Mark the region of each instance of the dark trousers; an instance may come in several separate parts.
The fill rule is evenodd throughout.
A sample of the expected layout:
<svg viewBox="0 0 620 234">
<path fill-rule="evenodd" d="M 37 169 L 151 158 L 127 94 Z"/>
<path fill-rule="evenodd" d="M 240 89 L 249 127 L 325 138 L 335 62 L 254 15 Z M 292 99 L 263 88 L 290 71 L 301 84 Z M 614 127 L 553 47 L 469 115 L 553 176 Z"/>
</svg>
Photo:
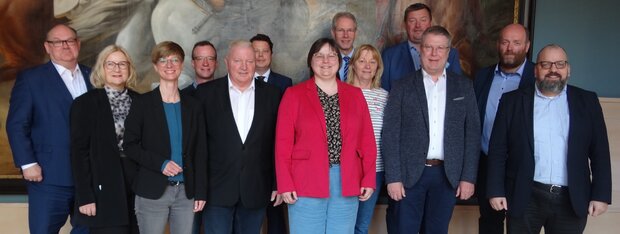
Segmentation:
<svg viewBox="0 0 620 234">
<path fill-rule="evenodd" d="M 130 234 L 130 227 L 127 225 L 123 225 L 125 226 L 108 227 L 96 228 L 90 228 L 89 233 L 92 234 Z"/>
<path fill-rule="evenodd" d="M 578 217 L 574 212 L 570 203 L 569 196 L 567 190 L 557 193 L 553 193 L 546 189 L 533 185 L 531 197 L 523 216 L 519 217 L 507 217 L 508 234 L 539 234 L 543 226 L 546 234 L 578 234 L 583 233 L 587 221 L 587 217 Z"/>
<path fill-rule="evenodd" d="M 445 174 L 443 166 L 435 166 L 431 167 L 425 167 L 421 177 L 412 188 L 405 188 L 406 197 L 397 202 L 392 201 L 389 205 L 393 207 L 389 210 L 391 211 L 390 218 L 395 219 L 397 227 L 390 227 L 388 231 L 391 233 L 418 233 L 447 234 L 450 220 L 456 201 L 456 191 L 449 182 Z"/>
<path fill-rule="evenodd" d="M 28 200 L 29 205 L 28 210 L 30 234 L 39 234 L 58 233 L 61 228 L 65 223 L 68 217 L 73 215 L 74 207 L 74 188 L 69 186 L 58 186 L 39 183 L 27 182 Z M 88 228 L 77 225 L 71 220 L 72 227 L 71 234 L 88 234 Z"/>
<path fill-rule="evenodd" d="M 207 234 L 214 234 L 233 233 L 233 229 L 235 234 L 259 234 L 261 229 L 262 223 L 265 216 L 265 208 L 251 209 L 246 208 L 241 205 L 241 202 L 238 202 L 237 205 L 229 207 L 225 206 L 219 206 L 207 205 L 203 211 L 203 222 L 206 226 L 205 230 Z M 234 223 L 234 229 L 232 228 Z"/>
<path fill-rule="evenodd" d="M 275 207 L 274 208 L 273 203 L 270 203 L 266 209 L 267 223 L 268 234 L 285 234 L 287 233 L 287 229 L 284 217 L 284 205 L 280 205 Z"/>
<path fill-rule="evenodd" d="M 480 217 L 479 220 L 479 234 L 504 234 L 504 227 L 505 211 L 497 211 L 493 209 L 490 205 L 489 201 L 486 197 L 487 185 L 487 164 L 488 156 L 481 152 L 479 162 L 477 180 L 475 191 L 479 206 Z"/>
</svg>

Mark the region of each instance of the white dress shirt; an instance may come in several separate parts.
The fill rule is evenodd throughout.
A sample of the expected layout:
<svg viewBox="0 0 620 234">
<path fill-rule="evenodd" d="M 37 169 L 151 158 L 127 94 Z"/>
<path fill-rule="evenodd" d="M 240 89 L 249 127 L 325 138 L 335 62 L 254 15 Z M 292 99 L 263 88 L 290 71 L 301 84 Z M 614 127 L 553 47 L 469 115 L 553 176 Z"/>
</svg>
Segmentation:
<svg viewBox="0 0 620 234">
<path fill-rule="evenodd" d="M 437 81 L 438 82 L 433 81 L 431 76 L 422 69 L 423 79 L 427 102 L 428 109 L 429 131 L 429 145 L 427 159 L 437 159 L 444 160 L 444 124 L 446 100 L 446 85 L 447 81 L 445 69 Z"/>
<path fill-rule="evenodd" d="M 254 74 L 254 78 L 257 79 L 258 76 L 264 76 L 263 81 L 267 83 L 268 81 L 268 80 L 270 73 L 270 69 L 268 69 L 265 73 L 261 75 L 255 72 Z"/>
<path fill-rule="evenodd" d="M 234 86 L 228 75 L 228 83 L 231 106 L 236 125 L 240 136 L 244 144 L 246 139 L 252 123 L 254 113 L 255 103 L 255 79 L 252 78 L 251 85 L 242 92 L 238 88 Z"/>
</svg>

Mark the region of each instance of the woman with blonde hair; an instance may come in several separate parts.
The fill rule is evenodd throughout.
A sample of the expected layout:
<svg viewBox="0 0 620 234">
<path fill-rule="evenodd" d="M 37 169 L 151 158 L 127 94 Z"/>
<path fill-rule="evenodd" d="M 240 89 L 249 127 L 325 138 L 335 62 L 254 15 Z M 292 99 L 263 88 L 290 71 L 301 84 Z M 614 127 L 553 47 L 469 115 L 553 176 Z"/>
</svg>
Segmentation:
<svg viewBox="0 0 620 234">
<path fill-rule="evenodd" d="M 137 233 L 137 226 L 133 208 L 133 194 L 130 189 L 137 168 L 135 164 L 125 156 L 122 146 L 125 120 L 133 100 L 138 94 L 132 90 L 136 83 L 136 71 L 128 54 L 122 47 L 111 45 L 104 48 L 99 54 L 90 79 L 95 88 L 75 99 L 71 109 L 71 155 L 76 195 L 75 195 L 78 211 L 74 217 L 78 224 L 89 227 L 91 234 L 102 233 Z"/>
</svg>

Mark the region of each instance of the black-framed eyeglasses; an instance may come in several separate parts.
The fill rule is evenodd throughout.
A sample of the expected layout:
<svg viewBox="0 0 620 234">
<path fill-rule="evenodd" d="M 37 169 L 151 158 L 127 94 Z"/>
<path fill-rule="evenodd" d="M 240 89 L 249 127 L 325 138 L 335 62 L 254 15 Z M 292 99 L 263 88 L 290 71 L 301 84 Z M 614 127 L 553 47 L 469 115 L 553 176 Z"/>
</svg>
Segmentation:
<svg viewBox="0 0 620 234">
<path fill-rule="evenodd" d="M 557 69 L 562 69 L 566 67 L 568 63 L 568 61 L 564 60 L 561 61 L 557 61 L 553 62 L 547 61 L 541 61 L 537 63 L 541 68 L 546 69 L 550 69 L 554 64 Z"/>
<path fill-rule="evenodd" d="M 106 61 L 105 64 L 105 68 L 108 70 L 114 70 L 115 67 L 117 67 L 122 70 L 124 70 L 128 69 L 129 65 L 129 62 L 125 61 L 116 62 L 110 61 Z"/>
<path fill-rule="evenodd" d="M 69 46 L 73 46 L 77 45 L 77 39 L 70 39 L 66 40 L 56 40 L 50 41 L 52 40 L 47 40 L 46 42 L 54 46 L 55 47 L 60 47 L 64 45 L 62 44 L 67 44 Z"/>
</svg>

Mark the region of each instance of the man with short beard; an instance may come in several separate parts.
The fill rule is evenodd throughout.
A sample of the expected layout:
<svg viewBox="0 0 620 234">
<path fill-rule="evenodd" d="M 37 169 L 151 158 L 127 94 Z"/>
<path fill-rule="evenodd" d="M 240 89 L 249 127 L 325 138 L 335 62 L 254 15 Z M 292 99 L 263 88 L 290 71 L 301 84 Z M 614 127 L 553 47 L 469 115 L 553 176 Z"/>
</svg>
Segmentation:
<svg viewBox="0 0 620 234">
<path fill-rule="evenodd" d="M 584 233 L 588 214 L 594 217 L 604 213 L 611 202 L 611 173 L 609 145 L 602 110 L 596 93 L 584 90 L 567 84 L 570 73 L 570 66 L 565 50 L 557 45 L 552 44 L 544 47 L 538 54 L 535 69 L 536 85 L 523 88 L 504 94 L 500 102 L 491 137 L 488 154 L 487 196 L 493 209 L 506 212 L 508 233 L 540 233 L 541 228 L 545 227 L 545 233 Z"/>
<path fill-rule="evenodd" d="M 524 87 L 534 85 L 534 64 L 526 59 L 527 54 L 530 46 L 527 29 L 523 26 L 519 24 L 511 24 L 504 27 L 501 31 L 497 41 L 497 47 L 499 63 L 486 67 L 478 71 L 475 76 L 474 85 L 479 110 L 482 129 L 481 142 L 481 149 L 476 187 L 476 193 L 480 210 L 479 229 L 479 234 L 503 234 L 505 214 L 492 209 L 486 198 L 487 160 L 489 142 L 498 104 L 503 93 L 509 92 Z"/>
</svg>

